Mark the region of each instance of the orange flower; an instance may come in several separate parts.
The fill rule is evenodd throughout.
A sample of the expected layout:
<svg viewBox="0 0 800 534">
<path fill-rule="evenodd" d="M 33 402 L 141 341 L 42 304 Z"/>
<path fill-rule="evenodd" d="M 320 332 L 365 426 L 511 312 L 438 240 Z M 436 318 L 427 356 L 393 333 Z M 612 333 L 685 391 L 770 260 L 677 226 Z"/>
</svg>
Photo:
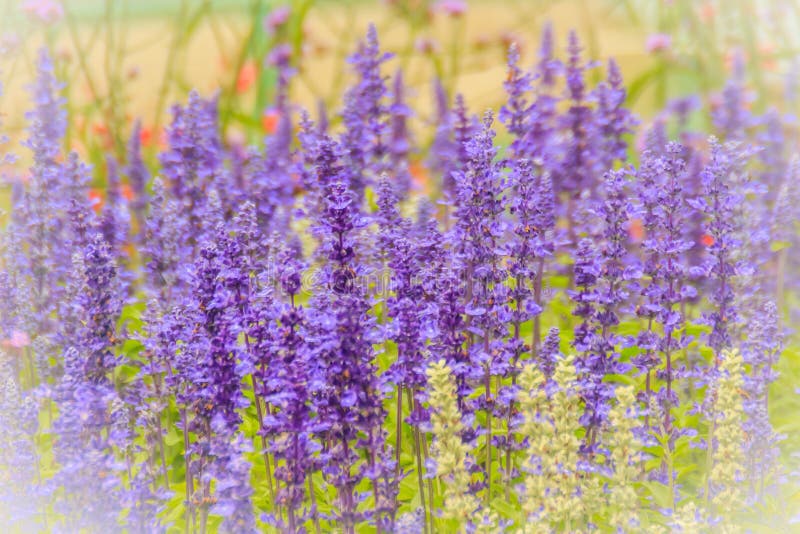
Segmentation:
<svg viewBox="0 0 800 534">
<path fill-rule="evenodd" d="M 143 147 L 149 147 L 152 142 L 152 130 L 148 127 L 143 125 L 140 130 L 140 142 Z"/>
<path fill-rule="evenodd" d="M 129 184 L 122 184 L 121 187 L 121 195 L 128 201 L 130 201 L 134 199 L 134 193 Z"/>
<path fill-rule="evenodd" d="M 631 238 L 634 242 L 640 242 L 644 239 L 645 233 L 644 227 L 641 219 L 635 218 L 630 220 L 628 231 Z"/>
<path fill-rule="evenodd" d="M 712 246 L 715 242 L 715 240 L 713 236 L 707 234 L 703 234 L 700 239 L 700 241 L 704 246 L 708 247 Z"/>
<path fill-rule="evenodd" d="M 103 193 L 101 189 L 97 188 L 91 188 L 88 194 L 89 199 L 91 204 L 95 211 L 99 214 L 102 209 L 103 203 Z"/>
<path fill-rule="evenodd" d="M 261 120 L 262 129 L 268 134 L 274 134 L 277 129 L 278 124 L 280 117 L 277 109 L 273 108 L 268 108 L 270 109 L 266 109 L 262 115 Z"/>
<path fill-rule="evenodd" d="M 255 82 L 257 75 L 257 70 L 255 62 L 252 60 L 247 60 L 239 71 L 236 86 L 237 93 L 246 93 Z"/>
<path fill-rule="evenodd" d="M 428 182 L 429 177 L 428 175 L 428 171 L 419 161 L 415 161 L 410 163 L 409 167 L 409 171 L 413 179 L 414 184 L 418 186 L 420 189 L 424 189 Z"/>
</svg>

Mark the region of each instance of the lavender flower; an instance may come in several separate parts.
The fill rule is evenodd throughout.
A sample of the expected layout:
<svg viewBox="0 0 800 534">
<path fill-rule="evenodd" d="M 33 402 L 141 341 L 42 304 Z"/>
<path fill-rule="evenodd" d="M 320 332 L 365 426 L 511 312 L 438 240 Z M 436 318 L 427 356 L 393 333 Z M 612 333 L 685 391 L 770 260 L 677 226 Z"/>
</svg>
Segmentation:
<svg viewBox="0 0 800 534">
<path fill-rule="evenodd" d="M 556 75 L 561 69 L 561 63 L 554 58 L 554 48 L 552 28 L 551 24 L 545 24 L 543 31 L 533 83 L 536 96 L 529 113 L 527 141 L 531 157 L 539 161 L 547 169 L 553 169 L 557 163 L 559 152 L 554 133 L 557 121 L 557 111 L 556 106 L 559 99 L 555 94 Z"/>
<path fill-rule="evenodd" d="M 127 261 L 126 254 L 124 247 L 128 241 L 130 221 L 127 203 L 122 195 L 117 163 L 113 158 L 107 157 L 107 192 L 99 223 L 99 228 L 105 241 L 108 245 L 111 253 L 117 263 L 118 267 L 124 266 Z"/>
<path fill-rule="evenodd" d="M 560 128 L 567 132 L 563 157 L 558 171 L 553 178 L 557 193 L 565 192 L 577 198 L 584 191 L 594 191 L 596 168 L 594 147 L 590 139 L 594 113 L 588 104 L 584 76 L 588 66 L 582 62 L 581 54 L 581 46 L 575 31 L 569 33 L 568 60 L 565 66 L 566 94 L 570 105 L 565 115 L 560 118 Z"/>
<path fill-rule="evenodd" d="M 508 51 L 508 76 L 504 85 L 509 100 L 501 107 L 498 119 L 505 124 L 508 132 L 514 136 L 514 140 L 509 147 L 517 158 L 529 156 L 525 143 L 525 139 L 529 127 L 528 122 L 531 106 L 527 99 L 527 94 L 531 89 L 531 75 L 521 70 L 518 65 L 519 61 L 519 51 L 516 43 L 512 43 Z"/>
<path fill-rule="evenodd" d="M 177 390 L 176 399 L 184 411 L 184 432 L 192 431 L 198 438 L 187 447 L 187 496 L 190 511 L 199 510 L 201 526 L 206 522 L 208 513 L 216 511 L 225 517 L 222 528 L 252 530 L 252 506 L 249 499 L 249 471 L 242 469 L 241 446 L 234 441 L 241 421 L 239 410 L 249 405 L 241 390 L 242 375 L 248 367 L 236 340 L 240 329 L 236 315 L 240 309 L 234 305 L 235 281 L 242 273 L 225 265 L 227 249 L 231 242 L 219 227 L 216 241 L 205 244 L 195 264 L 192 280 L 192 299 L 187 307 L 173 310 L 178 328 L 176 332 L 180 357 L 175 362 L 175 375 L 169 381 Z M 216 478 L 217 493 L 212 495 L 210 482 Z"/>
<path fill-rule="evenodd" d="M 137 120 L 134 124 L 128 144 L 127 157 L 127 164 L 125 168 L 125 172 L 133 195 L 133 199 L 131 205 L 140 234 L 143 233 L 145 221 L 145 212 L 150 200 L 146 189 L 150 178 L 149 172 L 142 158 L 141 147 L 141 122 Z"/>
<path fill-rule="evenodd" d="M 671 409 L 677 402 L 672 383 L 674 378 L 673 355 L 690 341 L 685 332 L 681 332 L 685 319 L 681 304 L 696 296 L 696 289 L 686 281 L 690 271 L 683 256 L 694 246 L 686 237 L 690 214 L 684 189 L 686 168 L 682 146 L 671 142 L 666 149 L 666 156 L 645 161 L 637 176 L 639 180 L 636 185 L 640 203 L 639 208 L 647 233 L 642 245 L 645 255 L 642 272 L 649 277 L 649 282 L 639 286 L 644 301 L 637 309 L 637 314 L 648 321 L 647 329 L 639 334 L 637 344 L 645 352 L 638 363 L 648 374 L 646 390 L 646 397 L 651 393 L 651 374 L 658 361 L 655 354 L 660 351 L 664 356 L 665 369 L 663 375 L 665 386 L 658 392 L 664 411 L 664 428 L 671 433 Z M 663 329 L 663 337 L 656 334 L 653 327 L 659 323 Z"/>
<path fill-rule="evenodd" d="M 157 298 L 163 310 L 169 310 L 187 291 L 189 280 L 187 269 L 183 266 L 183 259 L 191 253 L 184 237 L 188 229 L 188 224 L 178 202 L 169 197 L 162 181 L 157 177 L 154 181 L 149 213 L 145 220 L 144 234 L 142 240 L 142 251 L 145 272 L 147 276 L 145 286 L 150 298 Z"/>
<path fill-rule="evenodd" d="M 733 57 L 732 76 L 727 82 L 721 96 L 721 102 L 716 109 L 712 111 L 712 120 L 720 135 L 727 141 L 742 141 L 747 135 L 747 131 L 754 123 L 754 119 L 747 110 L 748 98 L 744 85 L 745 81 L 745 67 L 743 54 L 741 50 L 737 50 Z"/>
<path fill-rule="evenodd" d="M 774 477 L 778 462 L 779 451 L 777 445 L 780 438 L 775 432 L 769 419 L 769 386 L 779 377 L 775 367 L 783 349 L 783 338 L 778 311 L 774 303 L 768 302 L 761 307 L 760 313 L 753 318 L 748 339 L 745 343 L 742 354 L 747 370 L 743 378 L 743 407 L 746 418 L 743 427 L 745 434 L 744 454 L 749 486 L 749 496 L 751 500 L 760 500 L 774 482 Z"/>
<path fill-rule="evenodd" d="M 448 97 L 440 79 L 435 79 L 434 84 L 434 98 L 436 109 L 436 130 L 428 157 L 428 165 L 431 170 L 441 176 L 441 192 L 447 198 L 453 197 L 455 184 L 452 175 L 457 159 L 457 148 L 454 138 L 454 117 L 449 105 Z"/>
<path fill-rule="evenodd" d="M 409 160 L 409 155 L 412 151 L 412 140 L 408 125 L 408 120 L 413 114 L 412 110 L 405 102 L 405 90 L 402 71 L 398 70 L 395 74 L 392 95 L 392 102 L 389 107 L 390 121 L 390 138 L 388 144 L 388 166 L 394 173 L 397 190 L 401 197 L 406 198 L 413 185 L 411 175 L 408 168 Z"/>
<path fill-rule="evenodd" d="M 521 323 L 534 319 L 532 347 L 537 350 L 540 343 L 540 324 L 538 318 L 543 306 L 542 295 L 545 261 L 554 253 L 553 232 L 555 226 L 554 197 L 551 181 L 541 168 L 536 168 L 527 160 L 519 160 L 511 176 L 511 185 L 515 193 L 510 201 L 510 214 L 517 216 L 513 230 L 514 236 L 510 251 L 512 258 L 509 268 L 509 273 L 516 278 L 515 288 L 512 292 L 517 308 L 514 314 L 515 331 L 513 336 L 518 339 Z"/>
<path fill-rule="evenodd" d="M 84 292 L 78 297 L 81 310 L 81 316 L 84 323 L 75 342 L 79 344 L 86 355 L 85 367 L 83 371 L 87 380 L 91 382 L 102 383 L 111 379 L 110 374 L 119 362 L 113 352 L 115 342 L 116 322 L 121 310 L 121 301 L 116 278 L 117 272 L 107 244 L 100 235 L 95 235 L 86 248 L 83 259 L 84 273 Z"/>
<path fill-rule="evenodd" d="M 10 527 L 26 528 L 41 527 L 40 508 L 42 504 L 37 485 L 37 476 L 40 465 L 35 439 L 38 428 L 38 403 L 33 395 L 20 390 L 9 355 L 0 351 L 0 452 L 0 506 L 6 515 L 4 521 Z"/>
<path fill-rule="evenodd" d="M 92 354 L 83 354 L 77 349 L 71 346 L 64 355 L 64 376 L 56 389 L 54 398 L 59 408 L 59 417 L 53 422 L 53 432 L 56 437 L 54 444 L 54 456 L 61 468 L 50 483 L 51 491 L 58 491 L 54 506 L 61 515 L 63 528 L 70 530 L 86 529 L 93 530 L 115 530 L 119 528 L 119 517 L 122 510 L 123 499 L 121 481 L 123 466 L 116 460 L 109 435 L 110 408 L 116 396 L 107 378 L 98 377 L 92 370 Z"/>
<path fill-rule="evenodd" d="M 602 170 L 611 170 L 616 162 L 625 160 L 627 156 L 627 144 L 625 137 L 632 133 L 637 121 L 631 112 L 624 107 L 626 92 L 618 65 L 612 58 L 608 63 L 606 81 L 598 85 L 593 91 L 591 96 L 597 103 L 597 108 L 594 115 L 594 137 L 599 145 L 600 161 L 599 165 Z"/>
<path fill-rule="evenodd" d="M 737 322 L 737 310 L 734 304 L 735 295 L 733 289 L 732 279 L 737 273 L 737 267 L 733 259 L 734 250 L 740 245 L 735 233 L 733 214 L 735 207 L 741 200 L 730 182 L 735 163 L 730 152 L 734 147 L 719 145 L 713 137 L 710 141 L 711 147 L 711 159 L 701 173 L 704 197 L 694 200 L 691 205 L 707 215 L 706 231 L 709 257 L 705 264 L 706 273 L 714 282 L 714 290 L 710 297 L 715 309 L 704 315 L 704 319 L 712 328 L 708 342 L 718 358 L 723 349 L 732 346 L 730 327 Z"/>
<path fill-rule="evenodd" d="M 379 473 L 377 449 L 382 437 L 380 427 L 384 414 L 372 349 L 373 321 L 367 314 L 369 305 L 357 280 L 364 270 L 357 260 L 355 234 L 366 222 L 359 212 L 355 193 L 349 191 L 342 181 L 333 181 L 325 189 L 325 208 L 320 217 L 317 231 L 322 240 L 320 248 L 327 261 L 323 271 L 322 281 L 324 285 L 314 299 L 313 323 L 316 327 L 310 332 L 313 358 L 317 363 L 319 375 L 313 405 L 320 422 L 321 434 L 327 445 L 320 454 L 323 473 L 338 492 L 339 507 L 335 517 L 345 532 L 350 532 L 367 517 L 357 509 L 361 498 L 355 491 L 357 485 L 366 476 L 370 476 L 375 484 Z M 369 470 L 359 465 L 357 451 L 361 447 L 367 455 Z M 341 174 L 330 176 L 328 180 L 341 179 Z"/>
<path fill-rule="evenodd" d="M 358 51 L 348 59 L 359 77 L 358 83 L 348 91 L 345 97 L 345 108 L 342 114 L 346 130 L 341 142 L 346 151 L 347 157 L 348 180 L 351 188 L 357 195 L 357 201 L 362 198 L 365 187 L 371 184 L 383 172 L 387 170 L 385 159 L 388 153 L 388 124 L 386 118 L 388 107 L 385 101 L 388 91 L 383 77 L 380 72 L 381 65 L 392 55 L 380 52 L 376 28 L 370 24 L 365 42 L 360 43 Z"/>
<path fill-rule="evenodd" d="M 159 156 L 164 176 L 168 179 L 170 192 L 187 212 L 189 227 L 193 233 L 189 238 L 196 241 L 202 231 L 207 231 L 213 235 L 214 227 L 208 227 L 203 224 L 207 196 L 220 171 L 222 152 L 218 132 L 216 100 L 204 100 L 195 92 L 191 92 L 186 107 L 173 106 L 173 121 L 166 134 L 170 148 Z"/>
<path fill-rule="evenodd" d="M 264 420 L 264 432 L 274 438 L 270 449 L 276 460 L 283 460 L 284 464 L 276 468 L 275 477 L 284 483 L 277 493 L 277 502 L 287 510 L 287 521 L 281 525 L 290 532 L 300 532 L 306 516 L 303 512 L 306 478 L 316 469 L 317 461 L 314 455 L 320 446 L 311 438 L 317 422 L 311 411 L 310 371 L 312 364 L 305 337 L 306 323 L 305 310 L 294 301 L 300 289 L 300 276 L 304 266 L 285 250 L 280 257 L 281 262 L 280 283 L 284 292 L 289 298 L 289 304 L 280 306 L 279 327 L 275 333 L 270 350 L 274 360 L 270 367 L 262 367 L 260 383 L 264 385 L 266 401 L 278 410 Z"/>
<path fill-rule="evenodd" d="M 66 113 L 64 109 L 65 98 L 58 96 L 64 85 L 55 79 L 52 60 L 47 50 L 43 48 L 39 51 L 37 66 L 37 80 L 30 88 L 35 110 L 26 114 L 26 118 L 30 122 L 29 137 L 23 144 L 34 153 L 34 175 L 41 173 L 40 178 L 46 180 L 53 177 L 44 175 L 54 171 L 57 157 L 60 151 L 60 143 L 66 129 Z M 51 194 L 57 194 L 56 190 L 51 190 Z"/>
<path fill-rule="evenodd" d="M 503 250 L 501 242 L 506 224 L 502 216 L 505 209 L 504 180 L 500 173 L 500 165 L 495 160 L 496 150 L 493 144 L 492 115 L 487 111 L 482 130 L 468 144 L 469 160 L 465 171 L 457 175 L 457 205 L 455 213 L 457 220 L 451 236 L 456 243 L 460 266 L 468 285 L 465 312 L 468 317 L 467 329 L 470 334 L 468 353 L 471 361 L 470 378 L 483 380 L 484 394 L 476 400 L 476 407 L 486 411 L 486 433 L 487 437 L 485 477 L 488 491 L 491 495 L 492 418 L 496 409 L 508 414 L 508 403 L 513 399 L 513 395 L 499 398 L 505 402 L 496 403 L 490 385 L 492 375 L 507 376 L 512 370 L 509 351 L 505 341 L 507 321 L 512 317 L 508 304 L 508 288 L 502 283 L 508 278 L 502 259 Z"/>
</svg>

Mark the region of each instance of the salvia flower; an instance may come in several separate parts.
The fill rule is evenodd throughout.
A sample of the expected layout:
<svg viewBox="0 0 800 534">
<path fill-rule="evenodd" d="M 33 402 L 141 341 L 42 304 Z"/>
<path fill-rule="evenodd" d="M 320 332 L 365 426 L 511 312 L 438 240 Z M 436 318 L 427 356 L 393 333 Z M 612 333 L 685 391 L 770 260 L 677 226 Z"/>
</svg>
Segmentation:
<svg viewBox="0 0 800 534">
<path fill-rule="evenodd" d="M 143 232 L 145 212 L 150 200 L 146 189 L 150 178 L 150 174 L 143 160 L 141 144 L 142 130 L 141 122 L 137 120 L 134 124 L 128 144 L 127 153 L 127 164 L 125 168 L 125 175 L 127 176 L 133 197 L 131 201 L 131 205 L 139 231 L 139 236 Z"/>
<path fill-rule="evenodd" d="M 172 123 L 167 131 L 168 149 L 159 156 L 164 175 L 167 179 L 170 193 L 187 213 L 189 226 L 193 233 L 189 238 L 199 239 L 199 233 L 206 231 L 213 235 L 214 227 L 204 224 L 204 213 L 208 193 L 221 172 L 222 149 L 218 133 L 217 99 L 205 100 L 196 93 L 192 92 L 185 107 L 174 106 Z"/>
<path fill-rule="evenodd" d="M 778 461 L 778 442 L 780 438 L 775 432 L 769 418 L 769 386 L 779 377 L 775 366 L 783 348 L 783 338 L 777 306 L 772 302 L 766 302 L 752 319 L 749 329 L 749 336 L 742 349 L 743 362 L 748 369 L 743 378 L 743 408 L 746 418 L 743 427 L 746 436 L 744 453 L 746 460 L 747 473 L 750 485 L 750 498 L 760 498 L 763 494 L 774 482 L 773 478 Z"/>
<path fill-rule="evenodd" d="M 528 440 L 523 508 L 533 524 L 542 526 L 541 530 L 580 528 L 588 518 L 587 508 L 593 505 L 592 498 L 597 495 L 593 477 L 585 477 L 580 468 L 580 441 L 576 434 L 579 427 L 579 402 L 576 371 L 573 356 L 560 358 L 554 375 L 555 391 L 549 395 L 545 392 L 545 377 L 538 369 L 530 365 L 525 367 L 520 377 L 519 403 L 524 417 L 523 430 Z"/>
<path fill-rule="evenodd" d="M 743 417 L 742 398 L 740 392 L 743 385 L 743 362 L 741 354 L 736 350 L 725 350 L 721 357 L 716 400 L 714 405 L 715 443 L 712 459 L 713 464 L 709 474 L 709 486 L 711 494 L 712 513 L 721 517 L 723 528 L 735 528 L 731 515 L 740 509 L 744 496 L 741 480 L 744 475 L 745 459 L 742 445 L 745 441 L 741 421 Z"/>
<path fill-rule="evenodd" d="M 388 90 L 380 70 L 382 64 L 390 58 L 391 54 L 380 52 L 376 28 L 370 24 L 365 41 L 360 44 L 358 52 L 352 55 L 349 60 L 359 78 L 358 83 L 345 94 L 345 108 L 342 113 L 346 131 L 342 138 L 342 144 L 347 153 L 347 175 L 350 186 L 360 200 L 364 192 L 364 188 L 374 182 L 386 168 L 389 143 L 387 115 L 389 107 L 386 101 Z"/>
<path fill-rule="evenodd" d="M 107 244 L 100 235 L 96 234 L 85 250 L 83 258 L 84 278 L 84 292 L 78 296 L 81 313 L 84 323 L 75 342 L 79 344 L 86 353 L 87 358 L 84 372 L 87 379 L 92 382 L 103 382 L 110 379 L 110 373 L 119 363 L 113 349 L 115 344 L 116 322 L 121 311 L 121 302 L 117 280 L 117 271 Z"/>
<path fill-rule="evenodd" d="M 22 392 L 15 377 L 10 356 L 0 351 L 0 452 L 0 507 L 5 514 L 4 522 L 11 528 L 41 528 L 40 519 L 40 508 L 42 504 L 37 487 L 37 471 L 41 465 L 35 445 L 35 437 L 38 427 L 38 403 L 33 395 Z"/>
<path fill-rule="evenodd" d="M 477 497 L 468 490 L 471 479 L 471 466 L 475 461 L 469 446 L 462 441 L 463 425 L 456 401 L 455 386 L 452 373 L 444 360 L 430 364 L 427 373 L 430 386 L 429 403 L 432 409 L 431 425 L 434 438 L 432 456 L 436 463 L 436 475 L 446 483 L 441 516 L 446 519 L 453 519 L 463 526 L 471 522 L 481 509 L 481 504 Z"/>
<path fill-rule="evenodd" d="M 732 146 L 724 146 L 712 138 L 710 142 L 711 146 L 711 159 L 703 170 L 701 175 L 704 197 L 695 200 L 691 203 L 695 208 L 705 213 L 707 218 L 706 227 L 708 258 L 705 264 L 707 276 L 713 281 L 714 290 L 710 297 L 715 309 L 706 314 L 704 318 L 712 328 L 708 341 L 718 357 L 722 350 L 731 346 L 731 325 L 736 324 L 737 318 L 733 280 L 738 270 L 734 258 L 734 252 L 740 244 L 735 231 L 733 216 L 736 205 L 742 200 L 731 182 L 736 162 L 731 154 Z"/>
<path fill-rule="evenodd" d="M 392 96 L 392 101 L 388 111 L 390 115 L 390 137 L 388 143 L 388 153 L 389 169 L 393 172 L 398 192 L 403 198 L 407 197 L 413 185 L 411 174 L 408 167 L 409 155 L 413 149 L 411 135 L 408 124 L 408 120 L 413 114 L 412 110 L 406 103 L 404 80 L 402 75 L 402 71 L 398 70 L 394 77 Z"/>
<path fill-rule="evenodd" d="M 648 281 L 640 285 L 640 292 L 644 300 L 637 309 L 637 313 L 648 320 L 647 329 L 640 333 L 636 344 L 645 351 L 642 365 L 649 372 L 653 370 L 657 353 L 663 353 L 665 385 L 658 393 L 665 409 L 664 426 L 669 430 L 671 426 L 670 407 L 675 405 L 677 399 L 672 384 L 674 377 L 673 359 L 676 352 L 687 345 L 689 340 L 682 328 L 685 320 L 681 304 L 693 298 L 697 291 L 688 281 L 689 269 L 684 254 L 693 247 L 693 243 L 686 238 L 689 214 L 685 188 L 685 178 L 686 166 L 682 146 L 671 142 L 666 149 L 666 155 L 644 163 L 638 174 L 637 190 L 640 204 L 640 216 L 648 233 L 641 245 L 645 253 L 642 272 L 649 277 Z M 655 333 L 653 326 L 660 324 L 664 331 L 662 337 Z"/>
<path fill-rule="evenodd" d="M 528 101 L 528 94 L 531 89 L 531 75 L 519 68 L 519 50 L 516 43 L 512 43 L 508 51 L 508 76 L 504 84 L 505 89 L 508 96 L 506 103 L 501 107 L 498 118 L 501 122 L 505 124 L 508 132 L 514 136 L 510 148 L 517 157 L 524 157 L 528 155 L 525 145 L 525 138 L 529 127 L 528 121 L 531 105 Z"/>
<path fill-rule="evenodd" d="M 321 278 L 322 286 L 314 297 L 313 328 L 309 334 L 320 382 L 312 405 L 319 419 L 321 434 L 329 445 L 321 451 L 322 470 L 328 480 L 338 491 L 339 503 L 336 519 L 347 533 L 367 517 L 357 508 L 360 497 L 354 489 L 365 476 L 372 476 L 375 484 L 381 472 L 377 450 L 382 438 L 380 427 L 384 414 L 381 391 L 376 372 L 372 342 L 375 338 L 374 320 L 368 315 L 369 305 L 359 277 L 365 271 L 358 261 L 355 233 L 366 225 L 366 220 L 360 213 L 356 195 L 341 181 L 336 181 L 325 187 L 325 208 L 319 218 L 317 231 L 322 241 L 317 254 L 326 259 Z M 367 454 L 368 470 L 358 462 L 360 448 Z"/>
<path fill-rule="evenodd" d="M 627 156 L 627 144 L 626 137 L 632 133 L 637 122 L 632 113 L 624 106 L 626 98 L 626 92 L 619 67 L 612 58 L 608 63 L 606 81 L 598 85 L 592 93 L 592 98 L 597 102 L 593 126 L 595 130 L 594 135 L 599 145 L 600 168 L 605 171 L 612 169 L 615 162 L 625 160 Z"/>
<path fill-rule="evenodd" d="M 635 392 L 633 386 L 621 386 L 616 389 L 618 404 L 610 411 L 609 418 L 611 431 L 608 447 L 611 452 L 613 468 L 612 486 L 610 500 L 615 510 L 610 518 L 610 525 L 619 531 L 629 531 L 638 527 L 638 515 L 639 499 L 632 482 L 637 479 L 642 458 L 642 444 L 635 434 L 637 420 Z"/>
</svg>

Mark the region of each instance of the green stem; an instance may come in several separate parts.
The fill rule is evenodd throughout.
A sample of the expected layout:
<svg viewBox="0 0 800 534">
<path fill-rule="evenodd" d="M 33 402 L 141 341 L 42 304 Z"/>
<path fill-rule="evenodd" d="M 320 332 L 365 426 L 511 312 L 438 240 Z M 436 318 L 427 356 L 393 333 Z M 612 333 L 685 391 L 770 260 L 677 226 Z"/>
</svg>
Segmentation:
<svg viewBox="0 0 800 534">
<path fill-rule="evenodd" d="M 420 430 L 418 425 L 414 425 L 414 449 L 415 453 L 418 483 L 420 494 L 419 494 L 423 512 L 423 529 L 426 534 L 429 532 L 429 521 L 432 521 L 433 509 L 426 506 L 424 486 L 423 475 L 423 465 L 421 451 L 422 448 Z M 408 399 L 409 409 L 413 412 L 416 402 L 414 395 L 409 392 Z"/>
</svg>

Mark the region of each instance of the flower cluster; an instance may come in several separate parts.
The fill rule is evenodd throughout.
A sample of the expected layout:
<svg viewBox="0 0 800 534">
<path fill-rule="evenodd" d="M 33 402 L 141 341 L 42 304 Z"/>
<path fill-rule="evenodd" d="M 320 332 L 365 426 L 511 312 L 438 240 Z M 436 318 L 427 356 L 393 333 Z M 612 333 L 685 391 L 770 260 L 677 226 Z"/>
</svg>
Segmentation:
<svg viewBox="0 0 800 534">
<path fill-rule="evenodd" d="M 648 131 L 641 152 L 627 143 L 637 131 L 618 64 L 586 62 L 576 32 L 569 35 L 565 58 L 558 59 L 554 30 L 546 26 L 534 67 L 523 68 L 522 46 L 509 47 L 505 105 L 478 118 L 461 95 L 448 95 L 443 81 L 435 83 L 436 127 L 428 155 L 420 145 L 401 70 L 389 79 L 374 26 L 351 59 L 354 77 L 338 121 L 302 112 L 296 125 L 291 96 L 292 51 L 280 45 L 268 57 L 277 72 L 274 109 L 279 121 L 260 147 L 222 141 L 217 100 L 192 92 L 174 111 L 158 161 L 142 154 L 139 123 L 133 125 L 126 161 L 107 160 L 104 189 L 91 190 L 92 174 L 76 152 L 62 153 L 66 119 L 50 55 L 39 55 L 27 146 L 32 152 L 30 175 L 13 183 L 0 269 L 0 423 L 0 511 L 11 527 L 87 531 L 360 532 L 634 531 L 734 529 L 733 515 L 774 508 L 788 478 L 772 393 L 788 336 L 782 313 L 797 298 L 798 228 L 796 181 L 800 168 L 787 153 L 797 144 L 774 113 L 758 116 L 746 109 L 746 82 L 739 63 L 712 120 L 726 144 L 691 129 L 690 114 L 704 112 L 690 97 L 671 104 Z"/>
</svg>

